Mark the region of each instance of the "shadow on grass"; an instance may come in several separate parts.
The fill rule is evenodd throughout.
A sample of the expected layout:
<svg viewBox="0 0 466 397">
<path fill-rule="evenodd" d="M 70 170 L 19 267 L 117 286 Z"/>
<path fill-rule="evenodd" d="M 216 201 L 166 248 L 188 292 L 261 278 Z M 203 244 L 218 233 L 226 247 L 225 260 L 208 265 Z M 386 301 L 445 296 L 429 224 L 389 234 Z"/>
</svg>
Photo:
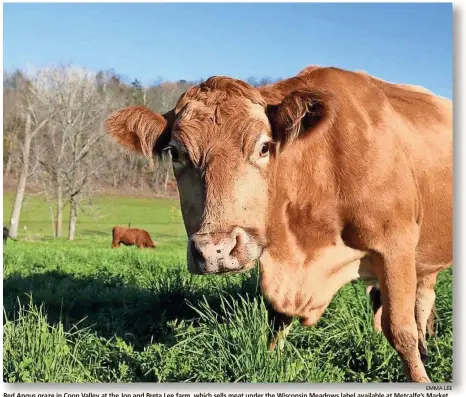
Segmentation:
<svg viewBox="0 0 466 397">
<path fill-rule="evenodd" d="M 55 324 L 61 321 L 66 330 L 72 330 L 76 324 L 79 329 L 90 325 L 100 336 L 107 338 L 117 336 L 134 345 L 135 350 L 143 349 L 146 344 L 158 342 L 172 346 L 175 342 L 170 321 L 191 321 L 195 323 L 198 315 L 187 303 L 196 304 L 205 298 L 214 311 L 220 310 L 221 296 L 230 295 L 239 301 L 239 294 L 251 300 L 260 294 L 257 285 L 257 278 L 255 274 L 248 278 L 242 278 L 237 284 L 228 284 L 220 288 L 215 288 L 215 281 L 194 285 L 190 281 L 191 275 L 181 273 L 176 269 L 153 280 L 149 280 L 145 288 L 126 284 L 117 276 L 110 277 L 106 276 L 79 277 L 59 271 L 50 271 L 25 277 L 17 274 L 10 275 L 3 281 L 4 307 L 4 316 L 11 320 L 17 317 L 19 302 L 27 307 L 31 296 L 34 304 L 38 306 L 43 304 L 49 323 Z"/>
</svg>

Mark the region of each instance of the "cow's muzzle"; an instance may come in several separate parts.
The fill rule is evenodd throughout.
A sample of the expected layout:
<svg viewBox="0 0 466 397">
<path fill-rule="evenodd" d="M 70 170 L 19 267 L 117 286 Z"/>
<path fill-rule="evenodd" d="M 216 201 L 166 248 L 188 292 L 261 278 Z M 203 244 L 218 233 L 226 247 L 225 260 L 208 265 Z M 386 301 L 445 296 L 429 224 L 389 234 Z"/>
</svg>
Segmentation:
<svg viewBox="0 0 466 397">
<path fill-rule="evenodd" d="M 257 244 L 249 233 L 240 227 L 236 227 L 230 233 L 196 233 L 190 239 L 188 245 L 188 268 L 191 273 L 196 274 L 209 274 L 234 273 L 251 269 L 262 252 L 262 248 Z"/>
</svg>

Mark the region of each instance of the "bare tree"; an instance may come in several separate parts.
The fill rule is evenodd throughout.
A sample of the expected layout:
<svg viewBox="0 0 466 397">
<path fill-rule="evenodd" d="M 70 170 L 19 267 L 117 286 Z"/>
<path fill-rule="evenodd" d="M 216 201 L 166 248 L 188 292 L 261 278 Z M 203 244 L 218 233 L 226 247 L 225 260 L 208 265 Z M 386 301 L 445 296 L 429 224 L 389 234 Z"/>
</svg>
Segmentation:
<svg viewBox="0 0 466 397">
<path fill-rule="evenodd" d="M 105 165 L 106 161 L 100 153 L 104 152 L 104 148 L 99 144 L 106 136 L 101 119 L 100 125 L 93 128 L 82 129 L 77 129 L 69 138 L 71 142 L 70 146 L 71 150 L 68 167 L 64 170 L 66 191 L 68 192 L 68 200 L 70 204 L 70 218 L 68 239 L 73 240 L 75 236 L 78 211 L 81 205 L 81 200 L 88 195 L 92 189 L 89 189 L 94 179 Z M 100 147 L 102 150 L 94 150 Z M 94 116 L 101 117 L 101 114 Z M 89 119 L 93 116 L 88 115 Z"/>
<path fill-rule="evenodd" d="M 74 238 L 76 230 L 76 220 L 81 212 L 92 213 L 90 201 L 86 200 L 95 188 L 121 190 L 128 188 L 137 191 L 166 195 L 176 192 L 170 160 L 142 159 L 123 151 L 116 145 L 102 137 L 101 121 L 113 110 L 129 105 L 144 105 L 160 113 L 171 109 L 182 94 L 196 82 L 181 80 L 170 82 L 158 78 L 152 86 L 145 87 L 137 80 L 125 84 L 126 79 L 119 76 L 112 70 L 95 74 L 73 66 L 60 66 L 38 70 L 28 74 L 20 71 L 4 72 L 4 181 L 18 181 L 18 188 L 26 191 L 23 195 L 40 190 L 48 204 L 53 232 L 56 237 L 64 235 L 63 214 L 65 208 L 70 211 L 71 223 L 69 229 L 69 238 Z M 34 132 L 43 120 L 49 120 L 40 129 L 40 133 Z M 19 175 L 26 168 L 27 181 Z M 26 135 L 31 135 L 34 139 L 24 140 Z M 26 87 L 28 96 L 23 95 Z"/>
<path fill-rule="evenodd" d="M 102 76 L 81 68 L 72 66 L 61 66 L 52 68 L 44 69 L 39 73 L 36 82 L 47 94 L 45 99 L 53 116 L 46 134 L 42 140 L 41 150 L 37 152 L 41 163 L 51 177 L 42 181 L 50 186 L 53 182 L 56 195 L 56 236 L 61 236 L 62 211 L 65 206 L 70 204 L 70 221 L 68 239 L 74 240 L 80 200 L 85 189 L 89 185 L 108 159 L 100 153 L 94 152 L 100 141 L 106 136 L 103 126 L 103 121 L 112 107 L 105 83 L 102 83 Z M 116 108 L 122 105 L 117 101 L 113 106 Z"/>
<path fill-rule="evenodd" d="M 9 178 L 13 163 L 18 157 L 18 135 L 20 129 L 24 128 L 24 122 L 18 114 L 18 102 L 19 90 L 16 90 L 16 81 L 20 78 L 15 74 L 11 75 L 4 72 L 3 110 L 3 167 L 4 165 L 3 174 L 4 180 Z"/>
<path fill-rule="evenodd" d="M 12 237 L 17 237 L 20 215 L 25 192 L 27 179 L 29 174 L 31 146 L 33 140 L 36 135 L 46 124 L 49 120 L 48 114 L 44 110 L 38 98 L 42 94 L 37 88 L 27 80 L 25 78 L 21 83 L 16 109 L 17 114 L 23 125 L 22 134 L 20 134 L 20 142 L 19 149 L 21 160 L 21 164 L 19 178 L 17 186 L 16 193 L 9 224 L 9 232 Z"/>
</svg>

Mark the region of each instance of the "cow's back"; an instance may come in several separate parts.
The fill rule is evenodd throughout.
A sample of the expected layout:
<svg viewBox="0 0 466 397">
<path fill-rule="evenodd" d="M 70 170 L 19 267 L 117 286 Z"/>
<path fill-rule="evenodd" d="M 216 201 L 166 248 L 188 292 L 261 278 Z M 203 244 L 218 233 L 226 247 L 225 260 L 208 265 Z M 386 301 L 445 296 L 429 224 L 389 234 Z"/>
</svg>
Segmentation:
<svg viewBox="0 0 466 397">
<path fill-rule="evenodd" d="M 136 243 L 137 231 L 137 229 L 133 229 L 125 227 L 115 226 L 112 230 L 113 237 L 113 241 L 115 244 L 122 243 L 126 245 L 131 245 Z"/>
</svg>

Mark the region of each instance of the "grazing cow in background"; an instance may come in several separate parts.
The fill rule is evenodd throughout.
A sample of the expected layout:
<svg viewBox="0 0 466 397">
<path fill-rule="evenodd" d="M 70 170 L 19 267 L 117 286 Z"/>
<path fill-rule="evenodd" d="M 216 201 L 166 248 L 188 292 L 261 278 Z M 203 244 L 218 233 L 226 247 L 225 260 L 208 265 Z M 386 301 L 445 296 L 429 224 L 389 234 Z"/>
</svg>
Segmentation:
<svg viewBox="0 0 466 397">
<path fill-rule="evenodd" d="M 105 129 L 122 145 L 146 156 L 159 155 L 166 149 L 170 152 L 179 190 L 181 207 L 188 238 L 187 256 L 189 272 L 196 274 L 223 274 L 249 270 L 259 259 L 262 291 L 269 304 L 276 330 L 288 330 L 293 316 L 299 317 L 303 325 L 310 326 L 317 322 L 335 294 L 343 285 L 357 278 L 379 282 L 382 301 L 381 324 L 385 336 L 402 358 L 408 379 L 417 382 L 430 382 L 421 358 L 419 346 L 424 345 L 427 321 L 434 304 L 437 273 L 452 265 L 452 102 L 422 88 L 385 82 L 362 72 L 352 72 L 330 67 L 309 67 L 297 76 L 258 88 L 233 78 L 217 76 L 187 90 L 170 112 L 160 115 L 143 106 L 128 107 L 109 115 Z"/>
<path fill-rule="evenodd" d="M 117 226 L 112 229 L 113 240 L 112 243 L 112 248 L 118 248 L 122 244 L 128 246 L 135 245 L 139 248 L 156 248 L 156 247 L 150 236 L 148 232 L 142 229 L 122 227 Z"/>
<path fill-rule="evenodd" d="M 8 238 L 9 238 L 14 241 L 16 241 L 16 239 L 11 237 L 9 234 L 9 230 L 8 228 L 4 226 L 3 229 L 3 244 L 5 245 L 7 242 Z"/>
</svg>

